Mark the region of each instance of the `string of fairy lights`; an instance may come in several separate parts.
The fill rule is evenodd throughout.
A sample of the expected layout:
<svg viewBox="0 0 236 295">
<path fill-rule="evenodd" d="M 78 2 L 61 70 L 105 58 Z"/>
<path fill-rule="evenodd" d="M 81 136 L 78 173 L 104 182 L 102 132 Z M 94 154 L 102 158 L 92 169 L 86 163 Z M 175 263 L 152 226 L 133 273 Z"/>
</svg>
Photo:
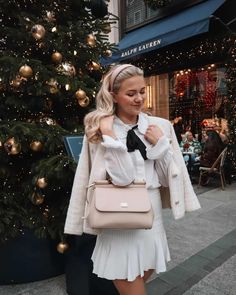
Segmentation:
<svg viewBox="0 0 236 295">
<path fill-rule="evenodd" d="M 213 64 L 218 63 L 218 62 L 223 63 L 226 69 L 226 75 L 227 95 L 224 101 L 225 107 L 227 111 L 226 118 L 227 116 L 230 144 L 229 142 L 230 157 L 234 171 L 236 171 L 236 39 L 235 35 L 222 35 L 220 36 L 197 39 L 191 43 L 188 43 L 184 46 L 178 46 L 165 48 L 152 53 L 146 54 L 133 59 L 131 62 L 142 68 L 147 76 L 157 74 L 172 72 L 176 70 L 180 76 L 185 73 L 189 71 L 189 67 L 199 67 L 203 70 L 211 70 Z"/>
<path fill-rule="evenodd" d="M 187 69 L 191 66 L 192 67 L 201 65 L 214 63 L 222 60 L 226 58 L 229 50 L 232 45 L 234 41 L 233 37 L 229 36 L 221 36 L 213 38 L 205 38 L 201 40 L 194 40 L 190 43 L 183 44 L 182 46 L 178 46 L 178 44 L 160 49 L 157 51 L 151 52 L 148 54 L 143 54 L 142 57 L 138 57 L 131 61 L 144 69 L 146 75 L 148 76 L 152 74 L 159 74 L 164 73 L 175 70 L 182 70 Z"/>
</svg>

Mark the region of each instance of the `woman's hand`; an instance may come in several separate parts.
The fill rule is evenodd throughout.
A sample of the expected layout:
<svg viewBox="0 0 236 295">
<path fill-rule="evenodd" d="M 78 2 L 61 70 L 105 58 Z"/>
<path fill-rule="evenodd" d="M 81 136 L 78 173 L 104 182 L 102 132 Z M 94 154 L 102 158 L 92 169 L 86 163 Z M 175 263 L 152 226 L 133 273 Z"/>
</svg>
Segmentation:
<svg viewBox="0 0 236 295">
<path fill-rule="evenodd" d="M 115 139 L 116 137 L 114 132 L 113 131 L 113 127 L 114 115 L 110 115 L 112 116 L 107 116 L 102 118 L 101 120 L 100 118 L 100 122 L 99 127 L 102 134 L 103 135 L 107 135 L 113 137 Z"/>
<path fill-rule="evenodd" d="M 163 136 L 163 133 L 161 129 L 156 125 L 149 125 L 144 136 L 145 139 L 150 143 L 154 145 L 158 142 L 159 138 Z"/>
</svg>

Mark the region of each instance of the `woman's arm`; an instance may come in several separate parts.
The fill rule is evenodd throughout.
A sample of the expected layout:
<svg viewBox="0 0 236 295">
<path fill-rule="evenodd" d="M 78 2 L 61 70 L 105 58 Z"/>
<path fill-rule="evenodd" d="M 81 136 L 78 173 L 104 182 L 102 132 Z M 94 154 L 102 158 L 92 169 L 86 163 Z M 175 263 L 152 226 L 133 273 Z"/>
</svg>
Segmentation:
<svg viewBox="0 0 236 295">
<path fill-rule="evenodd" d="M 106 149 L 104 157 L 106 170 L 111 178 L 113 184 L 124 186 L 130 184 L 133 180 L 134 182 L 135 174 L 135 169 L 131 158 L 129 152 L 128 154 L 127 148 L 122 142 L 117 139 L 115 141 L 112 137 L 105 135 L 104 134 L 103 139 L 104 140 L 102 144 Z"/>
<path fill-rule="evenodd" d="M 111 178 L 114 184 L 124 186 L 129 184 L 135 179 L 134 166 L 132 160 L 128 152 L 127 153 L 127 148 L 121 141 L 116 138 L 116 135 L 113 130 L 113 124 L 114 116 L 108 116 L 100 120 L 100 130 L 102 134 L 103 140 L 102 144 L 106 149 L 104 157 L 106 170 Z"/>
<path fill-rule="evenodd" d="M 159 181 L 163 186 L 168 186 L 168 168 L 170 164 L 172 157 L 173 154 L 171 150 L 170 140 L 157 125 L 149 125 L 149 127 L 152 126 L 156 126 L 153 128 L 149 129 L 149 133 L 145 133 L 145 137 L 152 145 L 151 147 L 147 148 L 147 158 L 155 161 L 155 169 L 157 173 Z M 154 139 L 153 141 L 151 140 Z"/>
</svg>

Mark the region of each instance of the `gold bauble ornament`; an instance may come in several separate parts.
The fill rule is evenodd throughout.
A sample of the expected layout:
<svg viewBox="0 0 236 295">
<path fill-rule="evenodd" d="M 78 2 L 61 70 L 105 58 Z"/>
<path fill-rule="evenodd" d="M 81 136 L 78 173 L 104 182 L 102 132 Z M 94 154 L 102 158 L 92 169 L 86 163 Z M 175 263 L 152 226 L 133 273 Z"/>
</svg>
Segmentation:
<svg viewBox="0 0 236 295">
<path fill-rule="evenodd" d="M 12 155 L 16 155 L 20 153 L 21 149 L 21 144 L 20 143 L 16 143 L 14 144 L 13 144 L 8 154 Z"/>
<path fill-rule="evenodd" d="M 35 44 L 39 47 L 37 48 L 43 49 L 45 47 L 45 43 L 43 42 L 38 42 Z"/>
<path fill-rule="evenodd" d="M 92 34 L 90 34 L 87 36 L 87 40 L 86 40 L 88 45 L 92 47 L 94 47 L 96 44 L 96 36 Z"/>
<path fill-rule="evenodd" d="M 4 147 L 8 154 L 10 155 L 14 155 L 18 154 L 21 150 L 21 144 L 16 142 L 15 141 L 14 136 L 13 138 L 9 138 L 4 144 Z"/>
<path fill-rule="evenodd" d="M 62 54 L 58 52 L 54 52 L 51 57 L 51 58 L 53 62 L 59 64 L 57 63 L 61 63 L 62 59 Z"/>
<path fill-rule="evenodd" d="M 89 66 L 91 70 L 95 70 L 96 71 L 100 69 L 101 67 L 101 65 L 93 61 L 92 61 Z"/>
<path fill-rule="evenodd" d="M 14 137 L 10 138 L 6 141 L 6 143 L 4 144 L 12 145 L 16 143 Z"/>
<path fill-rule="evenodd" d="M 42 120 L 48 125 L 53 125 L 53 126 L 57 125 L 56 121 L 54 119 L 47 117 L 46 117 Z"/>
<path fill-rule="evenodd" d="M 56 80 L 52 78 L 50 80 L 46 82 L 49 86 L 50 87 L 49 90 L 51 94 L 55 94 L 59 91 L 58 87 L 58 83 L 57 80 Z"/>
<path fill-rule="evenodd" d="M 17 145 L 16 141 L 15 140 L 13 136 L 12 138 L 10 138 L 4 143 L 4 147 L 7 153 L 10 154 L 11 152 L 12 147 Z"/>
<path fill-rule="evenodd" d="M 78 100 L 83 99 L 87 98 L 86 97 L 86 92 L 84 90 L 80 89 L 76 91 L 75 95 Z"/>
<path fill-rule="evenodd" d="M 37 205 L 41 205 L 44 201 L 44 199 L 45 197 L 39 193 L 38 192 L 34 192 L 32 195 L 31 199 L 33 203 L 33 204 Z"/>
<path fill-rule="evenodd" d="M 29 78 L 33 75 L 33 71 L 31 67 L 27 65 L 24 65 L 20 67 L 19 72 L 20 76 L 25 78 Z"/>
<path fill-rule="evenodd" d="M 76 75 L 76 71 L 74 66 L 70 63 L 69 62 L 65 62 L 61 64 L 57 67 L 58 74 L 59 73 L 67 76 L 74 76 Z"/>
<path fill-rule="evenodd" d="M 46 177 L 40 177 L 42 178 L 38 178 L 36 182 L 36 184 L 39 188 L 44 189 L 46 187 L 47 187 L 48 184 L 45 178 Z"/>
<path fill-rule="evenodd" d="M 17 74 L 16 78 L 11 81 L 10 84 L 13 88 L 19 88 L 21 84 L 22 80 L 22 78 L 18 75 Z"/>
<path fill-rule="evenodd" d="M 49 22 L 55 22 L 56 21 L 55 14 L 53 11 L 46 11 L 46 13 L 45 20 Z"/>
<path fill-rule="evenodd" d="M 39 121 L 41 123 L 46 123 L 47 125 L 51 125 L 56 126 L 57 124 L 56 120 L 52 118 L 48 117 L 44 117 L 44 116 L 40 118 Z"/>
<path fill-rule="evenodd" d="M 90 101 L 89 97 L 86 96 L 84 99 L 78 99 L 78 102 L 81 107 L 87 107 L 89 105 Z"/>
<path fill-rule="evenodd" d="M 43 144 L 39 141 L 34 141 L 32 142 L 31 142 L 30 146 L 31 150 L 36 151 L 37 151 L 37 152 L 42 150 L 43 148 Z"/>
<path fill-rule="evenodd" d="M 69 247 L 68 243 L 64 242 L 60 242 L 57 246 L 57 251 L 62 254 L 66 251 Z"/>
<path fill-rule="evenodd" d="M 105 51 L 105 56 L 111 57 L 110 56 L 112 55 L 112 51 L 108 49 Z"/>
<path fill-rule="evenodd" d="M 32 35 L 36 40 L 40 40 L 40 39 L 44 38 L 45 34 L 45 29 L 42 25 L 38 24 L 37 24 L 33 26 L 31 30 Z"/>
</svg>

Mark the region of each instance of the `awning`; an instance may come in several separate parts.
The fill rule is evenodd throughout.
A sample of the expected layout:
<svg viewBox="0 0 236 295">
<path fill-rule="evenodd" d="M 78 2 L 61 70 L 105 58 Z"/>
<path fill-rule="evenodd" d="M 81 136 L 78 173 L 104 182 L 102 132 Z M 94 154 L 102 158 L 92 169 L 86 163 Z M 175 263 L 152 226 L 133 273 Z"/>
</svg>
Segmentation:
<svg viewBox="0 0 236 295">
<path fill-rule="evenodd" d="M 103 59 L 102 64 L 105 65 L 117 62 L 122 62 L 135 56 L 170 45 L 177 42 L 209 31 L 209 25 L 211 16 L 226 0 L 208 0 L 197 5 L 191 7 L 179 13 L 154 22 L 128 33 L 118 44 L 118 51 L 114 52 L 111 57 Z"/>
</svg>

